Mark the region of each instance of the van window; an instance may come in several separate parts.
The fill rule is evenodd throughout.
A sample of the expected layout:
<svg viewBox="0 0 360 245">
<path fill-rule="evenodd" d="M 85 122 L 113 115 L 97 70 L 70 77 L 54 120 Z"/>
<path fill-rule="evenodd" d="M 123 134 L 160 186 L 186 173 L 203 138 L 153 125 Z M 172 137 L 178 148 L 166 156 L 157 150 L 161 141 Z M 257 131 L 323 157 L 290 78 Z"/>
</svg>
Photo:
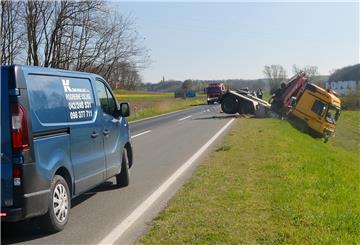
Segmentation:
<svg viewBox="0 0 360 245">
<path fill-rule="evenodd" d="M 62 84 L 59 77 L 52 76 L 34 75 L 28 75 L 26 79 L 30 105 L 32 113 L 34 113 L 41 123 L 66 123 L 68 120 L 67 109 L 67 102 L 65 98 L 64 91 Z"/>
<path fill-rule="evenodd" d="M 324 116 L 323 115 L 325 111 L 326 107 L 325 103 L 321 102 L 323 101 L 317 100 L 316 100 L 313 105 L 311 109 L 313 112 L 320 116 Z"/>
<path fill-rule="evenodd" d="M 63 77 L 61 80 L 63 86 L 63 90 L 65 94 L 65 97 L 67 101 L 67 104 L 70 121 L 92 121 L 94 114 L 94 100 L 91 83 L 89 79 L 83 78 Z"/>
<path fill-rule="evenodd" d="M 99 98 L 101 107 L 104 113 L 111 115 L 113 115 L 115 111 L 116 105 L 115 99 L 112 97 L 111 93 L 104 83 L 98 80 L 96 80 L 96 88 L 97 94 Z"/>
<path fill-rule="evenodd" d="M 116 106 L 116 102 L 111 93 L 107 87 L 105 87 L 107 94 L 107 96 L 109 104 L 109 109 L 112 113 L 113 115 L 114 110 L 115 112 Z"/>
</svg>

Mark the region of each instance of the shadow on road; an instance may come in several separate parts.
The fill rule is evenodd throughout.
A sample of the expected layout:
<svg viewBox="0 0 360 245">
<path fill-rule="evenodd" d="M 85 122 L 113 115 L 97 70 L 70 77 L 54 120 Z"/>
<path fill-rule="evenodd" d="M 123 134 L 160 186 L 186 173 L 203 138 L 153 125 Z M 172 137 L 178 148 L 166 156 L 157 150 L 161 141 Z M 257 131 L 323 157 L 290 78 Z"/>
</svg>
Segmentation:
<svg viewBox="0 0 360 245">
<path fill-rule="evenodd" d="M 48 233 L 43 231 L 40 226 L 39 217 L 31 219 L 13 223 L 9 222 L 10 223 L 1 223 L 1 244 L 11 244 L 29 241 L 37 239 L 45 236 L 49 236 L 54 233 Z M 102 184 L 94 188 L 75 198 L 71 202 L 71 208 L 73 208 L 95 195 L 99 192 L 107 191 L 120 188 L 114 185 L 112 181 L 107 181 Z"/>
</svg>

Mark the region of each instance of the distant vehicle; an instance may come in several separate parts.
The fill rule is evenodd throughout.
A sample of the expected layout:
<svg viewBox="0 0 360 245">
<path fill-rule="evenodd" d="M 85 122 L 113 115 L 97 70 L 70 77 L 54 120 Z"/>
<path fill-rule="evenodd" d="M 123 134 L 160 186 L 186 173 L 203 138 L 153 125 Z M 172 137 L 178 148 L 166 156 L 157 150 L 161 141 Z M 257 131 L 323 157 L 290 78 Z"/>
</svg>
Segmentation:
<svg viewBox="0 0 360 245">
<path fill-rule="evenodd" d="M 46 68 L 22 66 L 1 66 L 1 221 L 16 221 L 39 216 L 43 227 L 49 231 L 58 231 L 63 230 L 69 219 L 71 204 L 71 199 L 115 176 L 118 186 L 127 186 L 129 182 L 129 170 L 133 162 L 133 156 L 128 124 L 125 117 L 129 116 L 129 103 L 118 104 L 114 95 L 106 81 L 99 76 L 94 74 Z"/>
<path fill-rule="evenodd" d="M 186 90 L 182 88 L 179 89 L 174 92 L 175 98 L 181 98 L 185 99 L 188 98 L 192 98 L 196 97 L 196 92 L 193 90 Z"/>
<path fill-rule="evenodd" d="M 221 97 L 226 91 L 225 85 L 222 83 L 215 83 L 213 84 L 209 84 L 207 88 L 206 89 L 207 99 L 207 103 L 210 104 L 214 104 L 215 102 L 219 102 L 219 101 Z"/>
</svg>

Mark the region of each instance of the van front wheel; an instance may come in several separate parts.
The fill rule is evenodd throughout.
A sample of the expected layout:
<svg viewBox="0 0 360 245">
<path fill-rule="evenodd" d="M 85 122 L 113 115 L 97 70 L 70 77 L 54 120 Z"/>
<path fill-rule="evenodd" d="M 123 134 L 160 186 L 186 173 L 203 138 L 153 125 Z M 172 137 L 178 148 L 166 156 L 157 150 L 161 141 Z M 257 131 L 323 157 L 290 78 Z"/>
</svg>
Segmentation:
<svg viewBox="0 0 360 245">
<path fill-rule="evenodd" d="M 49 206 L 48 211 L 41 219 L 41 224 L 43 229 L 49 232 L 57 232 L 63 230 L 69 219 L 71 204 L 71 197 L 69 189 L 67 183 L 63 177 L 59 175 L 55 175 L 52 181 L 51 186 L 49 198 Z"/>
<path fill-rule="evenodd" d="M 117 175 L 116 176 L 117 186 L 120 187 L 124 187 L 128 186 L 130 181 L 129 170 L 129 162 L 127 150 L 124 147 L 123 151 L 122 158 L 121 172 Z"/>
</svg>

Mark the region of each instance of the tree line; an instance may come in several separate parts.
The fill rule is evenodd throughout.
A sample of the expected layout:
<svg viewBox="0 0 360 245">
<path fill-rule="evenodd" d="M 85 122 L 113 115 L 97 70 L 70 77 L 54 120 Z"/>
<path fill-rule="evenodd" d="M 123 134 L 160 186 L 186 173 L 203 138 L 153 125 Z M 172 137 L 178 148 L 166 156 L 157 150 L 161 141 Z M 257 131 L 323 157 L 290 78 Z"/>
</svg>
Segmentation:
<svg viewBox="0 0 360 245">
<path fill-rule="evenodd" d="M 135 87 L 141 80 L 138 70 L 146 65 L 149 60 L 147 50 L 143 46 L 131 18 L 123 16 L 110 9 L 106 2 L 101 0 L 93 0 L 91 1 L 1 1 L 0 17 L 1 51 L 0 57 L 2 65 L 10 65 L 16 63 L 38 66 L 59 68 L 97 73 L 105 78 L 114 86 L 122 86 L 128 88 Z"/>
<path fill-rule="evenodd" d="M 279 88 L 281 83 L 286 81 L 288 78 L 287 74 L 283 66 L 279 65 L 272 65 L 268 66 L 264 66 L 263 75 L 264 73 L 265 77 L 269 84 L 270 92 L 272 93 L 278 88 Z M 300 71 L 304 71 L 311 82 L 315 83 L 319 85 L 323 86 L 322 82 L 324 82 L 322 78 L 319 74 L 317 66 L 310 66 L 300 67 L 295 64 L 294 64 L 292 68 L 293 73 L 294 75 L 300 72 Z"/>
</svg>

